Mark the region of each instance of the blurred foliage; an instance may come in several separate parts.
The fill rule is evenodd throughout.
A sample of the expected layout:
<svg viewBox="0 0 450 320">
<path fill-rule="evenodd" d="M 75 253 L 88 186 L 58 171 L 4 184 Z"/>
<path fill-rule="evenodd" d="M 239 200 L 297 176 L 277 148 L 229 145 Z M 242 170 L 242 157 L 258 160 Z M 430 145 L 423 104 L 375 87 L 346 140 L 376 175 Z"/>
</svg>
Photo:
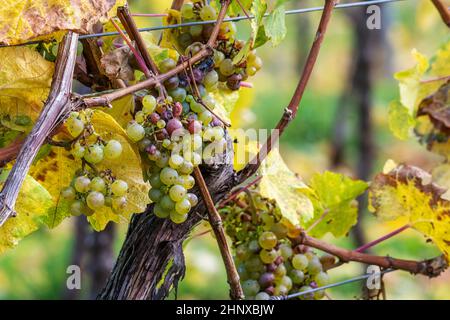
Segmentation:
<svg viewBox="0 0 450 320">
<path fill-rule="evenodd" d="M 338 102 L 346 82 L 349 66 L 352 60 L 352 29 L 346 13 L 354 9 L 336 11 L 334 17 L 296 119 L 287 129 L 281 141 L 280 150 L 288 166 L 307 181 L 315 171 L 323 171 L 328 168 L 335 115 L 339 111 Z M 375 70 L 373 105 L 373 121 L 375 125 L 376 163 L 374 170 L 380 172 L 385 161 L 389 158 L 428 169 L 438 162 L 439 158 L 426 151 L 414 141 L 397 141 L 389 131 L 387 119 L 389 101 L 397 98 L 398 87 L 392 75 L 395 71 L 406 69 L 414 64 L 410 54 L 412 47 L 430 56 L 448 35 L 448 31 L 428 0 L 396 2 L 385 6 L 389 25 L 381 25 L 391 46 L 390 63 L 381 59 Z M 240 126 L 258 128 L 273 128 L 289 101 L 307 51 L 310 45 L 320 13 L 314 13 L 289 16 L 287 20 L 288 35 L 278 47 L 265 46 L 257 51 L 264 61 L 264 67 L 255 79 L 253 89 L 243 88 L 242 104 L 232 116 L 234 122 Z M 0 299 L 59 299 L 64 289 L 73 245 L 73 225 L 67 221 L 53 231 L 41 230 L 24 239 L 17 248 L 0 256 Z M 195 237 L 186 244 L 187 275 L 178 288 L 178 299 L 227 299 L 228 293 L 225 272 L 214 238 L 209 234 Z M 450 299 L 450 270 L 433 280 L 399 271 L 385 276 L 387 299 Z M 408 259 L 426 259 L 438 254 L 437 249 L 414 230 L 409 230 L 373 248 L 374 253 Z M 352 175 L 355 164 L 358 134 L 355 127 L 357 116 L 353 108 L 348 117 L 348 147 L 346 158 L 350 161 L 340 170 Z M 381 224 L 371 215 L 367 214 L 362 221 L 367 239 L 375 239 L 404 224 L 400 221 Z M 130 0 L 132 12 L 162 12 L 171 4 L 170 0 L 152 1 Z M 355 283 L 328 290 L 330 297 L 334 299 L 353 299 L 360 296 L 362 283 Z M 360 275 L 363 270 L 359 264 L 351 263 L 330 271 L 332 283 Z M 287 9 L 317 6 L 316 0 L 289 1 Z M 347 248 L 354 248 L 351 238 L 335 239 L 328 234 L 326 240 Z M 160 25 L 160 19 L 138 17 L 136 21 L 140 27 Z M 241 38 L 246 39 L 250 31 L 249 23 L 244 21 L 239 23 Z M 127 227 L 122 225 L 115 246 L 118 253 Z M 193 231 L 194 236 L 209 228 L 204 225 Z"/>
</svg>

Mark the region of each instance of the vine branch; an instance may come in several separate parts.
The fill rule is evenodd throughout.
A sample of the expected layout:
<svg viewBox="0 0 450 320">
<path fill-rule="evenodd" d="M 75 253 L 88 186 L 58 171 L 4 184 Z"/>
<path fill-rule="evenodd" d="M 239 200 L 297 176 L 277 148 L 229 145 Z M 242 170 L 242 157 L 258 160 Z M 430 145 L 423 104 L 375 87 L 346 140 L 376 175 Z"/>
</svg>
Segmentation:
<svg viewBox="0 0 450 320">
<path fill-rule="evenodd" d="M 241 175 L 243 181 L 256 172 L 260 165 L 272 148 L 273 144 L 277 141 L 291 121 L 295 118 L 306 87 L 317 59 L 323 40 L 329 24 L 333 9 L 339 1 L 337 0 L 325 0 L 325 4 L 317 30 L 316 35 L 310 50 L 301 76 L 289 105 L 285 110 L 280 120 L 275 128 L 271 133 L 264 144 L 261 148 L 258 153 L 246 166 Z"/>
<path fill-rule="evenodd" d="M 440 0 L 432 0 L 432 2 L 436 8 L 440 15 L 444 23 L 450 28 L 450 12 L 447 6 Z"/>
<path fill-rule="evenodd" d="M 240 283 L 240 279 L 233 260 L 226 238 L 220 215 L 217 210 L 207 187 L 205 181 L 199 168 L 195 167 L 193 173 L 201 195 L 205 203 L 207 209 L 209 221 L 216 237 L 220 252 L 225 265 L 227 276 L 227 280 L 230 286 L 230 297 L 234 300 L 242 300 L 244 296 Z"/>
<path fill-rule="evenodd" d="M 17 160 L 7 178 L 0 194 L 0 226 L 4 224 L 10 216 L 16 216 L 14 209 L 16 200 L 23 182 L 35 157 L 38 152 L 40 147 L 55 128 L 59 120 L 64 114 L 68 110 L 72 108 L 73 104 L 70 98 L 72 84 L 76 57 L 78 34 L 69 32 L 64 38 L 59 47 L 56 64 L 49 96 L 45 105 L 41 112 L 37 121 L 32 130 L 25 140 L 17 157 Z"/>
</svg>

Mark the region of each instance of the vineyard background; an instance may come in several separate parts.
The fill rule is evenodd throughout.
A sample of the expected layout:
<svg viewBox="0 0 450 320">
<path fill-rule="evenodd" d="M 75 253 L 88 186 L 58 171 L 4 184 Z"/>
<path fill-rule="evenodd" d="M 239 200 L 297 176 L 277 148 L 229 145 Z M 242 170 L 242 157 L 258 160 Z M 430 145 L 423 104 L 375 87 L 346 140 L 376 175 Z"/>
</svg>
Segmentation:
<svg viewBox="0 0 450 320">
<path fill-rule="evenodd" d="M 398 141 L 389 131 L 387 120 L 388 103 L 398 96 L 398 85 L 392 77 L 393 72 L 407 68 L 415 64 L 409 52 L 414 47 L 429 57 L 448 36 L 448 29 L 440 20 L 430 1 L 426 0 L 406 0 L 383 5 L 383 22 L 381 31 L 369 31 L 379 34 L 380 44 L 371 53 L 373 68 L 373 95 L 371 104 L 375 155 L 372 172 L 380 171 L 385 160 L 391 158 L 398 162 L 406 162 L 429 170 L 439 159 L 413 141 Z M 336 11 L 335 15 L 297 117 L 281 140 L 281 152 L 289 167 L 307 180 L 312 173 L 330 168 L 332 162 L 333 138 L 337 112 L 343 111 L 342 96 L 345 90 L 354 55 L 353 46 L 355 25 L 350 22 L 349 15 L 364 12 L 359 8 Z M 243 88 L 238 108 L 234 112 L 233 122 L 244 127 L 271 128 L 281 112 L 280 108 L 288 102 L 314 32 L 314 25 L 321 13 L 314 12 L 287 17 L 288 36 L 277 48 L 266 46 L 257 51 L 264 61 L 264 67 L 252 81 L 254 89 Z M 17 248 L 0 256 L 0 298 L 55 299 L 67 296 L 65 289 L 66 269 L 73 259 L 75 244 L 75 224 L 82 225 L 74 219 L 69 219 L 51 232 L 41 229 L 23 240 Z M 187 274 L 178 291 L 178 298 L 208 299 L 228 297 L 225 272 L 215 241 L 209 233 L 194 238 L 185 245 Z M 433 280 L 420 276 L 414 277 L 400 271 L 385 275 L 387 298 L 392 299 L 450 299 L 450 270 Z M 431 244 L 426 244 L 420 234 L 413 230 L 409 230 L 373 248 L 373 252 L 382 255 L 387 254 L 402 258 L 433 257 L 439 253 Z M 355 105 L 345 103 L 347 110 L 345 127 L 348 133 L 344 163 L 338 166 L 337 170 L 355 176 L 358 163 L 358 112 Z M 374 239 L 405 223 L 400 222 L 379 224 L 371 214 L 364 212 L 360 220 L 365 239 Z M 170 5 L 171 1 L 163 0 L 153 3 L 129 0 L 132 12 L 161 12 Z M 361 265 L 349 264 L 330 272 L 332 283 L 350 278 L 363 272 Z M 360 282 L 328 290 L 329 295 L 334 299 L 353 298 L 360 295 Z M 119 225 L 115 233 L 114 250 L 117 254 L 126 232 L 126 225 Z M 288 1 L 288 8 L 297 8 L 318 6 L 317 0 Z M 329 236 L 324 239 L 348 248 L 356 247 L 352 237 L 336 240 Z M 159 18 L 136 18 L 139 27 L 160 25 Z M 82 298 L 93 297 L 82 277 L 83 290 L 75 297 Z M 239 23 L 239 32 L 247 35 L 246 22 Z M 202 224 L 193 234 L 200 234 L 208 229 Z M 96 240 L 87 229 L 86 243 Z"/>
</svg>

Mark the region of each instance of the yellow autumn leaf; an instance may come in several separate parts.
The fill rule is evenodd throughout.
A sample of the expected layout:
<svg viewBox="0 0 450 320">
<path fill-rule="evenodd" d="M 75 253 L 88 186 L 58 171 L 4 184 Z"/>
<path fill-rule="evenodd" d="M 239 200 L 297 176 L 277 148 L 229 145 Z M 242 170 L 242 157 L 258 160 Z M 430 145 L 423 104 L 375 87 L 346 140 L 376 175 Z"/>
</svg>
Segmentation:
<svg viewBox="0 0 450 320">
<path fill-rule="evenodd" d="M 234 109 L 239 98 L 239 94 L 240 90 L 232 90 L 228 89 L 224 84 L 220 84 L 218 89 L 214 91 L 210 92 L 210 96 L 214 99 L 215 103 L 209 107 L 212 107 L 215 114 L 216 114 L 223 120 L 231 124 L 231 114 Z"/>
<path fill-rule="evenodd" d="M 389 108 L 388 119 L 389 127 L 391 131 L 398 139 L 405 140 L 409 137 L 413 127 L 415 123 L 415 119 L 412 116 L 407 108 L 402 105 L 399 101 L 394 101 L 390 103 Z"/>
<path fill-rule="evenodd" d="M 27 175 L 20 190 L 15 207 L 17 213 L 17 217 L 12 217 L 6 221 L 4 225 L 0 229 L 0 254 L 7 250 L 16 246 L 21 239 L 37 230 L 42 223 L 42 219 L 48 214 L 48 210 L 52 207 L 52 200 L 51 196 L 46 189 L 30 176 Z M 9 170 L 4 170 L 0 172 L 0 187 L 2 186 L 7 177 Z"/>
<path fill-rule="evenodd" d="M 308 188 L 301 178 L 289 169 L 283 160 L 277 148 L 273 148 L 266 158 L 262 163 L 258 171 L 261 176 L 261 180 L 258 184 L 258 189 L 262 196 L 271 200 L 275 200 L 280 209 L 281 214 L 293 224 L 296 225 L 309 221 L 314 215 L 314 209 L 311 201 L 305 193 Z"/>
<path fill-rule="evenodd" d="M 36 51 L 28 47 L 6 47 L 0 49 L 0 59 L 1 63 L 0 72 L 0 116 L 7 115 L 11 118 L 11 123 L 14 124 L 14 117 L 23 116 L 29 117 L 32 122 L 36 120 L 48 95 L 54 70 L 54 64 L 46 60 Z"/>
<path fill-rule="evenodd" d="M 374 179 L 370 187 L 369 202 L 369 210 L 375 213 L 378 218 L 386 221 L 395 220 L 400 217 L 406 217 L 412 227 L 432 240 L 435 244 L 443 253 L 447 260 L 449 260 L 450 248 L 450 201 L 442 197 L 448 190 L 432 182 L 432 176 L 424 170 L 413 166 L 403 165 L 399 165 L 388 173 L 379 173 Z"/>
<path fill-rule="evenodd" d="M 81 33 L 89 33 L 97 22 L 104 22 L 112 16 L 116 15 L 117 7 L 126 3 L 126 0 L 98 0 L 94 1 L 86 0 L 73 1 L 69 0 L 36 0 L 32 1 L 14 0 L 3 0 L 0 12 L 0 43 L 11 44 L 16 44 L 23 43 L 36 38 L 45 40 L 50 39 L 59 38 L 64 30 L 71 30 Z"/>
<path fill-rule="evenodd" d="M 130 95 L 114 101 L 111 104 L 113 108 L 102 108 L 101 110 L 110 115 L 123 127 L 126 127 L 127 123 L 133 119 L 132 112 L 134 109 L 134 96 Z"/>
</svg>

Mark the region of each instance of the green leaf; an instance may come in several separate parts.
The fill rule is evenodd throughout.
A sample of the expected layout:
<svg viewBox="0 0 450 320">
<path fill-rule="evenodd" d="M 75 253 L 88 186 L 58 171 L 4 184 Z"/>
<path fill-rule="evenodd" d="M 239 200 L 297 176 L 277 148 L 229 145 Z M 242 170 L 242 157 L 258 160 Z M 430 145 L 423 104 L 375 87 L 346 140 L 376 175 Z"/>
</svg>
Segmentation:
<svg viewBox="0 0 450 320">
<path fill-rule="evenodd" d="M 235 65 L 237 65 L 247 58 L 249 51 L 250 53 L 251 45 L 251 39 L 249 39 L 245 44 L 244 46 L 233 59 L 232 62 Z"/>
<path fill-rule="evenodd" d="M 274 9 L 272 13 L 268 16 L 264 24 L 265 29 L 265 33 L 271 40 L 273 46 L 277 46 L 286 36 L 287 30 L 285 23 L 285 10 L 284 5 L 280 5 Z"/>
<path fill-rule="evenodd" d="M 410 113 L 409 109 L 403 106 L 400 101 L 393 101 L 389 106 L 389 110 L 388 117 L 389 127 L 392 132 L 398 139 L 405 140 L 410 136 L 411 129 L 415 124 L 415 120 Z"/>
<path fill-rule="evenodd" d="M 48 191 L 30 176 L 27 175 L 20 190 L 15 207 L 18 216 L 8 219 L 0 229 L 0 253 L 2 253 L 8 249 L 15 247 L 21 239 L 37 230 L 42 223 L 42 219 L 48 214 L 48 210 L 52 207 L 52 198 Z M 2 170 L 0 173 L 0 188 L 3 184 L 9 174 L 9 170 Z"/>
<path fill-rule="evenodd" d="M 252 36 L 252 48 L 254 48 L 256 39 L 258 34 L 260 30 L 259 30 L 262 25 L 263 17 L 267 10 L 267 3 L 263 0 L 254 0 L 252 4 L 251 11 L 254 17 L 255 18 L 251 20 Z"/>
<path fill-rule="evenodd" d="M 305 226 L 306 229 L 315 223 L 309 234 L 315 237 L 322 237 L 328 232 L 332 233 L 335 237 L 340 237 L 346 235 L 352 226 L 356 225 L 358 209 L 356 198 L 364 192 L 369 186 L 366 182 L 359 180 L 354 180 L 341 174 L 326 171 L 322 174 L 318 173 L 314 174 L 310 181 L 309 186 L 312 190 L 311 199 L 314 205 L 314 217 Z"/>
<path fill-rule="evenodd" d="M 308 188 L 301 179 L 301 178 L 291 171 L 284 162 L 279 153 L 278 149 L 273 149 L 262 163 L 259 170 L 262 177 L 258 186 L 259 191 L 263 197 L 273 200 L 275 200 L 280 209 L 282 216 L 289 220 L 292 224 L 297 225 L 303 222 L 307 222 L 313 217 L 314 209 L 311 201 L 305 193 Z"/>
</svg>

